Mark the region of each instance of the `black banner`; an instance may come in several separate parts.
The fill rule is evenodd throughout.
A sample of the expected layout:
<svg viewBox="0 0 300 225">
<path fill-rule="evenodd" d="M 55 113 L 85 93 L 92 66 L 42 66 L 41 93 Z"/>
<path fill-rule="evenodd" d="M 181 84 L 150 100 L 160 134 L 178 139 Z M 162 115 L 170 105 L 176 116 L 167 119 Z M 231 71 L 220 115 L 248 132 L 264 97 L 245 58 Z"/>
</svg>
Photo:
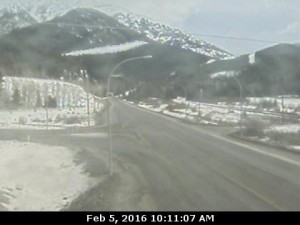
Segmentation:
<svg viewBox="0 0 300 225">
<path fill-rule="evenodd" d="M 88 224 L 143 224 L 154 223 L 169 224 L 173 223 L 182 224 L 186 224 L 190 223 L 197 224 L 242 224 L 246 223 L 255 224 L 298 224 L 299 222 L 300 212 L 193 212 L 167 212 L 162 212 L 0 212 L 0 224 L 7 225 L 17 224 L 44 225 L 69 224 L 75 225 Z"/>
</svg>

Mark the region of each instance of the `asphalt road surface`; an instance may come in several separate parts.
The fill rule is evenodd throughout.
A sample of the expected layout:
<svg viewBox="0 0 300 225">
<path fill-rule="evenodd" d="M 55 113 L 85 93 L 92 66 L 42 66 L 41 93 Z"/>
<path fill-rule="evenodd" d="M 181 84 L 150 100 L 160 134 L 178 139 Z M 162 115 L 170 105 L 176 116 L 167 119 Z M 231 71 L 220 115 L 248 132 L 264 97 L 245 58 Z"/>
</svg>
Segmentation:
<svg viewBox="0 0 300 225">
<path fill-rule="evenodd" d="M 74 146 L 83 150 L 79 159 L 85 162 L 91 175 L 104 178 L 98 185 L 75 200 L 66 210 L 208 210 L 276 210 L 300 210 L 300 163 L 299 154 L 278 150 L 244 142 L 233 140 L 219 132 L 213 131 L 205 127 L 199 127 L 153 112 L 148 111 L 118 100 L 114 100 L 112 105 L 114 177 L 108 177 L 107 156 L 107 146 L 106 127 L 94 129 L 93 133 L 99 133 L 99 137 L 95 136 L 76 136 L 58 132 L 52 134 L 51 138 L 41 134 L 32 135 L 33 141 Z"/>
<path fill-rule="evenodd" d="M 115 131 L 125 135 L 132 135 L 132 142 L 128 141 L 122 145 L 114 144 L 114 149 L 117 159 L 122 160 L 137 168 L 143 181 L 143 192 L 151 202 L 155 209 L 162 210 L 300 210 L 300 162 L 298 154 L 282 153 L 281 150 L 269 149 L 259 146 L 236 142 L 204 128 L 199 128 L 159 114 L 141 109 L 116 100 L 113 109 L 114 122 L 123 126 L 122 132 L 115 127 Z"/>
</svg>

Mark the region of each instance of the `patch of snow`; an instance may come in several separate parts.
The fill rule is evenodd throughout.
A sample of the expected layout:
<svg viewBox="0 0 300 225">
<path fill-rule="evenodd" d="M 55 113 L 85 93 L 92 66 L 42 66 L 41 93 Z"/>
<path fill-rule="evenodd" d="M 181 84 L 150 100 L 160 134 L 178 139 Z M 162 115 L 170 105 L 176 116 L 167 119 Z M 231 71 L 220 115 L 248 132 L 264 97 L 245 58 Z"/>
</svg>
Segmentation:
<svg viewBox="0 0 300 225">
<path fill-rule="evenodd" d="M 165 114 L 173 117 L 180 118 L 184 118 L 187 116 L 185 114 L 173 112 L 167 110 L 163 110 L 163 114 Z"/>
<path fill-rule="evenodd" d="M 216 61 L 215 59 L 211 59 L 207 61 L 206 64 L 210 64 Z"/>
<path fill-rule="evenodd" d="M 75 51 L 63 54 L 63 56 L 72 56 L 89 55 L 108 54 L 116 53 L 121 52 L 127 51 L 147 44 L 149 43 L 142 41 L 133 41 L 135 42 L 130 42 L 118 45 L 107 46 L 94 48 L 90 49 L 82 50 Z"/>
<path fill-rule="evenodd" d="M 91 187 L 96 184 L 95 180 L 91 178 L 85 173 L 82 165 L 77 165 L 74 163 L 75 155 L 73 151 L 63 147 L 48 146 L 39 144 L 18 142 L 19 141 L 0 141 L 0 181 L 1 179 L 0 190 L 1 204 L 8 210 L 22 210 L 46 211 L 59 210 L 66 206 L 79 195 L 87 190 Z"/>
<path fill-rule="evenodd" d="M 165 44 L 173 46 L 177 46 L 183 49 L 186 49 L 196 53 L 202 54 L 212 58 L 219 59 L 223 59 L 228 57 L 232 57 L 232 55 L 220 49 L 215 46 L 200 39 L 191 34 L 186 33 L 177 28 L 173 28 L 164 24 L 157 22 L 155 22 L 151 19 L 137 16 L 132 14 L 126 13 L 118 13 L 114 16 L 119 22 L 128 27 L 136 31 L 136 32 L 145 34 L 149 39 Z"/>
<path fill-rule="evenodd" d="M 250 65 L 251 64 L 254 64 L 255 62 L 255 53 L 254 53 L 252 54 L 251 54 L 248 56 L 249 60 Z"/>
<path fill-rule="evenodd" d="M 212 79 L 220 77 L 227 77 L 227 78 L 236 76 L 240 73 L 236 71 L 221 71 L 223 72 L 219 72 L 211 74 L 211 77 Z"/>
<path fill-rule="evenodd" d="M 102 138 L 107 137 L 107 134 L 103 133 L 78 133 L 76 134 L 71 134 L 71 136 L 81 137 L 90 138 Z"/>
<path fill-rule="evenodd" d="M 292 124 L 288 125 L 280 125 L 272 126 L 265 130 L 265 132 L 270 132 L 287 133 L 296 133 L 300 132 L 300 124 Z"/>
<path fill-rule="evenodd" d="M 291 148 L 295 150 L 299 150 L 300 152 L 300 146 L 290 146 Z"/>
<path fill-rule="evenodd" d="M 98 97 L 87 93 L 81 86 L 57 80 L 13 77 L 3 77 L 2 87 L 3 89 L 3 96 L 6 100 L 11 101 L 15 90 L 19 90 L 20 94 L 20 100 L 25 107 L 12 110 L 0 110 L 0 128 L 39 129 L 47 129 L 46 116 L 48 110 L 48 129 L 60 129 L 72 126 L 88 126 L 87 102 L 89 102 L 90 114 L 90 125 L 95 125 L 94 113 L 102 110 L 104 106 L 104 99 Z M 57 108 L 49 108 L 46 112 L 46 108 L 43 108 L 48 95 L 56 99 Z M 40 105 L 36 105 L 39 99 Z"/>
</svg>

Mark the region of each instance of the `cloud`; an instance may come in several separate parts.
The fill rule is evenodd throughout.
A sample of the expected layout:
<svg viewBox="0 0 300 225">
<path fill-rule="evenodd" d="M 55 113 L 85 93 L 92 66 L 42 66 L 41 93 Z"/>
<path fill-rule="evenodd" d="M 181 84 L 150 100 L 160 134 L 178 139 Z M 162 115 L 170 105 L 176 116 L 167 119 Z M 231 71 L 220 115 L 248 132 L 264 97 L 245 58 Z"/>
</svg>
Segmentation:
<svg viewBox="0 0 300 225">
<path fill-rule="evenodd" d="M 230 0 L 62 0 L 1 0 L 0 9 L 7 4 L 23 4 L 38 5 L 46 3 L 56 3 L 62 8 L 68 5 L 72 7 L 78 6 L 85 7 L 96 7 L 105 13 L 122 11 L 148 17 L 155 21 L 165 23 L 168 25 L 178 27 L 185 31 L 192 33 L 212 34 L 222 36 L 246 37 L 254 39 L 261 39 L 270 40 L 278 42 L 299 40 L 299 34 L 300 30 L 299 21 L 300 0 L 254 0 L 250 1 Z M 252 51 L 258 49 L 263 43 L 245 41 L 214 39 L 204 36 L 203 39 L 236 54 Z M 106 7 L 111 4 L 113 7 Z"/>
<path fill-rule="evenodd" d="M 106 2 L 124 9 L 126 9 L 137 14 L 145 15 L 156 20 L 167 23 L 171 24 L 172 23 L 177 23 L 183 21 L 196 11 L 196 7 L 199 3 L 199 0 L 184 0 L 186 1 L 178 0 L 145 0 L 141 1 L 133 0 L 112 0 L 108 1 L 102 0 L 102 3 Z"/>
<path fill-rule="evenodd" d="M 299 21 L 295 21 L 295 22 L 288 24 L 284 29 L 279 31 L 279 34 L 287 35 L 294 34 L 299 34 L 300 36 L 300 23 Z"/>
<path fill-rule="evenodd" d="M 109 7 L 103 7 L 103 5 L 110 5 L 115 6 L 115 10 L 133 12 L 137 14 L 145 15 L 156 20 L 170 24 L 178 22 L 185 20 L 188 16 L 196 10 L 198 4 L 204 0 L 201 0 L 142 0 L 66 0 L 62 1 L 54 0 L 22 0 L 21 4 L 25 5 L 29 5 L 36 4 L 34 5 L 47 4 L 52 4 L 63 5 L 88 7 L 93 6 L 99 6 L 99 9 L 103 9 L 104 12 Z M 8 5 L 18 4 L 20 5 L 20 0 L 0 0 L 1 4 L 0 8 L 4 7 Z"/>
</svg>

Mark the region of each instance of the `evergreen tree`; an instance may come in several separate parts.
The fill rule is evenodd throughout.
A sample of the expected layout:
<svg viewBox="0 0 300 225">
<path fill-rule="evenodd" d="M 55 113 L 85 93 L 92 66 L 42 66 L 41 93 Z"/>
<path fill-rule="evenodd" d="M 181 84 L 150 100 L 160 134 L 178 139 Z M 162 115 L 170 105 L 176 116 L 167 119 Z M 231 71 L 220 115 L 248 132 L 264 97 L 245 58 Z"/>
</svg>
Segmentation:
<svg viewBox="0 0 300 225">
<path fill-rule="evenodd" d="M 37 107 L 41 107 L 42 105 L 42 101 L 40 93 L 40 91 L 37 91 L 36 94 L 36 102 L 35 106 Z"/>
<path fill-rule="evenodd" d="M 21 101 L 21 97 L 20 90 L 16 88 L 14 91 L 12 98 L 12 101 L 15 106 L 19 106 Z"/>
<path fill-rule="evenodd" d="M 50 108 L 56 108 L 57 106 L 57 102 L 55 97 L 48 96 L 47 102 L 48 101 L 47 103 L 47 107 Z"/>
</svg>

